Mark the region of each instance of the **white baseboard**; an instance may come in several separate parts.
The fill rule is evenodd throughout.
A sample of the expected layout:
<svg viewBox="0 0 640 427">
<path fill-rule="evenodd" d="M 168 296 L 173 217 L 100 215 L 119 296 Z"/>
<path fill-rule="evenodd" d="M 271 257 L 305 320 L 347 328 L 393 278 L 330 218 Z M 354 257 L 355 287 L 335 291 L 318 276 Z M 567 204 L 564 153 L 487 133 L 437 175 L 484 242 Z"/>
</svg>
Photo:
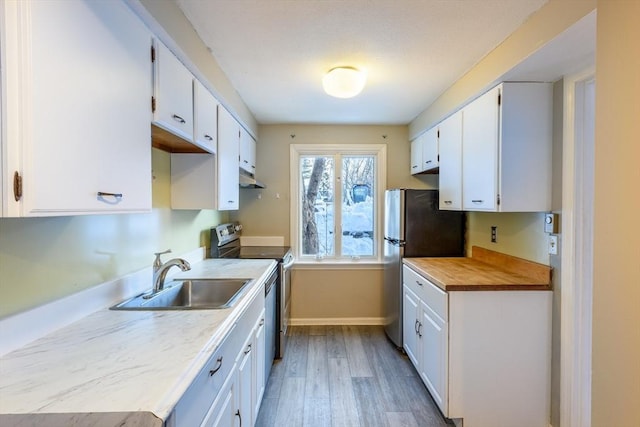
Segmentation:
<svg viewBox="0 0 640 427">
<path fill-rule="evenodd" d="M 295 326 L 304 326 L 327 325 L 384 325 L 384 318 L 380 317 L 351 317 L 347 318 L 294 318 L 290 319 L 290 325 Z"/>
<path fill-rule="evenodd" d="M 81 319 L 96 311 L 109 307 L 123 300 L 139 294 L 151 288 L 152 268 L 150 266 L 116 279 L 100 284 L 68 296 L 0 320 L 0 357 L 52 332 Z M 201 262 L 205 256 L 205 248 L 202 247 L 179 256 L 191 263 Z M 177 272 L 171 272 L 168 277 Z"/>
</svg>

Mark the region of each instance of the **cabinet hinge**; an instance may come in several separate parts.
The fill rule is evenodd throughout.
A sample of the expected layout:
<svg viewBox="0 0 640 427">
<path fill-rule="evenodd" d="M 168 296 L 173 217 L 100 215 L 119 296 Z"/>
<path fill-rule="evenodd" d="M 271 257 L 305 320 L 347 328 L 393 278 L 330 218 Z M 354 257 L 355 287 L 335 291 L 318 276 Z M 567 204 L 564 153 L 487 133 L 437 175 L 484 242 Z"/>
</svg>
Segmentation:
<svg viewBox="0 0 640 427">
<path fill-rule="evenodd" d="M 440 138 L 440 130 L 438 130 L 437 133 L 437 138 Z"/>
<path fill-rule="evenodd" d="M 22 182 L 22 178 L 18 172 L 16 171 L 14 174 L 13 188 L 15 201 L 19 201 L 21 198 L 23 193 Z"/>
<path fill-rule="evenodd" d="M 151 61 L 152 63 L 155 62 L 155 47 L 153 46 L 151 46 Z"/>
<path fill-rule="evenodd" d="M 499 93 L 498 96 L 498 104 L 500 107 L 501 103 L 501 93 Z"/>
<path fill-rule="evenodd" d="M 501 200 L 500 195 L 498 195 L 497 198 L 497 204 L 499 207 Z"/>
<path fill-rule="evenodd" d="M 437 160 L 439 163 L 439 153 L 437 156 Z"/>
<path fill-rule="evenodd" d="M 156 106 L 156 102 L 155 97 L 152 96 L 151 100 L 151 104 L 152 112 L 155 112 Z"/>
</svg>

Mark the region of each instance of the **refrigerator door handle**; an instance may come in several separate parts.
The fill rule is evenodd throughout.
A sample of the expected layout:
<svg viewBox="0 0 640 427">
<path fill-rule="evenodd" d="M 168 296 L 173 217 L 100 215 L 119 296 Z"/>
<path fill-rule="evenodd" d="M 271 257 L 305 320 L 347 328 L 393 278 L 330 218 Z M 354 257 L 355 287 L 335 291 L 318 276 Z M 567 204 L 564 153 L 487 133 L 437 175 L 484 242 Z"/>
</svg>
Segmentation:
<svg viewBox="0 0 640 427">
<path fill-rule="evenodd" d="M 390 238 L 385 236 L 384 239 L 384 240 L 388 241 L 391 245 L 402 247 L 400 246 L 405 246 L 406 242 L 403 240 L 396 239 L 394 238 Z"/>
</svg>

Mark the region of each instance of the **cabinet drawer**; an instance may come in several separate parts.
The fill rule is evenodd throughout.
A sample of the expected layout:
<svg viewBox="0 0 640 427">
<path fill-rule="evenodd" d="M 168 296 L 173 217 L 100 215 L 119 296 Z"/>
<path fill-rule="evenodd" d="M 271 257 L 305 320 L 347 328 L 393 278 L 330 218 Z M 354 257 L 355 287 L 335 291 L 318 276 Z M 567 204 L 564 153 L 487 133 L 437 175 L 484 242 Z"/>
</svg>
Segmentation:
<svg viewBox="0 0 640 427">
<path fill-rule="evenodd" d="M 446 322 L 448 318 L 448 297 L 447 293 L 407 266 L 403 264 L 403 283 L 410 289 L 436 314 L 444 321 Z"/>
</svg>

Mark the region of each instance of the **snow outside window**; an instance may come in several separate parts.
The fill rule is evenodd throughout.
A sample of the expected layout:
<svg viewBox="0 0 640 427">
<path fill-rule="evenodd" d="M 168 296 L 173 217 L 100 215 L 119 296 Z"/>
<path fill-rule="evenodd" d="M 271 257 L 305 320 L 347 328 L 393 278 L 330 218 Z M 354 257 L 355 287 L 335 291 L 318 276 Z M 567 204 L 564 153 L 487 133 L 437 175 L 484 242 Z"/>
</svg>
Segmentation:
<svg viewBox="0 0 640 427">
<path fill-rule="evenodd" d="M 295 218 L 292 234 L 295 238 L 294 247 L 298 260 L 314 261 L 333 260 L 338 262 L 367 260 L 378 262 L 380 252 L 380 225 L 383 184 L 386 180 L 384 163 L 386 150 L 385 145 L 367 146 L 356 145 L 344 146 L 305 146 L 294 145 L 292 149 L 292 174 L 297 185 L 292 185 L 292 218 Z"/>
</svg>

